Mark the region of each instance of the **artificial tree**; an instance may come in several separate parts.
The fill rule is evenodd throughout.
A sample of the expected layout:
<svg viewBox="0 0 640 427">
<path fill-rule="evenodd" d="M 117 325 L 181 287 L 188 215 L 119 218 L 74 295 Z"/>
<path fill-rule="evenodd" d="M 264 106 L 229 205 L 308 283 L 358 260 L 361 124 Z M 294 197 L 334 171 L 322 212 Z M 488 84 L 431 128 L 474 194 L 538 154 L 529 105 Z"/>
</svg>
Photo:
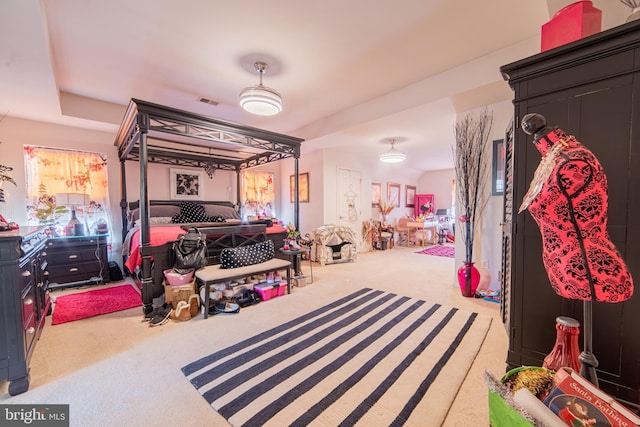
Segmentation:
<svg viewBox="0 0 640 427">
<path fill-rule="evenodd" d="M 455 124 L 455 138 L 454 161 L 456 181 L 458 222 L 463 223 L 457 229 L 465 246 L 465 258 L 462 266 L 457 273 L 462 294 L 467 297 L 474 296 L 480 279 L 479 272 L 473 263 L 473 248 L 477 222 L 481 221 L 482 213 L 489 199 L 487 184 L 489 180 L 490 148 L 488 143 L 493 123 L 493 114 L 485 109 L 477 117 L 469 114 Z"/>
</svg>

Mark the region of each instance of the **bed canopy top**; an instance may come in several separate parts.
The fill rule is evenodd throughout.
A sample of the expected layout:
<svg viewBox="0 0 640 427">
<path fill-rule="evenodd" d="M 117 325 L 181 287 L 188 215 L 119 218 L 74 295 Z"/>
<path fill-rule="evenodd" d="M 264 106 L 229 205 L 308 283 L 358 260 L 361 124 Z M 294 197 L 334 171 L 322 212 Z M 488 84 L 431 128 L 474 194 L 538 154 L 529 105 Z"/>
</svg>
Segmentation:
<svg viewBox="0 0 640 427">
<path fill-rule="evenodd" d="M 146 162 L 200 168 L 212 163 L 219 170 L 237 171 L 286 158 L 299 158 L 302 139 L 217 119 L 140 100 L 135 98 L 131 100 L 115 140 L 120 161 L 140 161 L 142 157 L 140 143 L 142 134 L 146 134 L 149 140 L 146 147 Z"/>
</svg>

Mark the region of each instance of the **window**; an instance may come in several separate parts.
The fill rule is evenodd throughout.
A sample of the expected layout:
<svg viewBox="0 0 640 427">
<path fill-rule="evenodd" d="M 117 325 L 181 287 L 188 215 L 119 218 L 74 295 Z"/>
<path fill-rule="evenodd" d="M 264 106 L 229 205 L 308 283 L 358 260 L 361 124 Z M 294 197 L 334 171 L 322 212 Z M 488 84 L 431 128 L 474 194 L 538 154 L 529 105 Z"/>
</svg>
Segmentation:
<svg viewBox="0 0 640 427">
<path fill-rule="evenodd" d="M 26 190 L 28 221 L 29 225 L 44 224 L 56 225 L 56 230 L 60 235 L 69 234 L 64 228 L 75 213 L 79 222 L 87 228 L 87 234 L 95 234 L 98 230 L 98 225 L 103 223 L 99 232 L 105 232 L 104 225 L 110 230 L 111 222 L 109 207 L 107 169 L 106 155 L 97 153 L 31 146 L 24 146 L 26 181 Z"/>
<path fill-rule="evenodd" d="M 275 206 L 274 172 L 256 172 L 242 171 L 242 207 L 241 214 L 243 219 L 247 219 L 251 216 L 270 217 L 276 217 Z"/>
</svg>

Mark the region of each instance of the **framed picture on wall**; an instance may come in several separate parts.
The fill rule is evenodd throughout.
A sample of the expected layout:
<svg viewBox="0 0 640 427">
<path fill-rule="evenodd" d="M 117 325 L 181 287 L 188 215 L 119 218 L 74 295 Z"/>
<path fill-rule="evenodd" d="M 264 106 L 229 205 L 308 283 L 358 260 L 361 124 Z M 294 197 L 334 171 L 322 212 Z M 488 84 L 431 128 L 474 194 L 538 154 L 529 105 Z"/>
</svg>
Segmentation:
<svg viewBox="0 0 640 427">
<path fill-rule="evenodd" d="M 427 216 L 434 213 L 434 194 L 418 194 L 415 198 L 415 202 L 414 211 L 416 217 L 421 216 Z"/>
<path fill-rule="evenodd" d="M 395 207 L 400 207 L 400 193 L 401 185 L 396 183 L 388 183 L 387 188 L 387 196 L 389 201 L 393 203 Z"/>
<path fill-rule="evenodd" d="M 416 187 L 414 186 L 406 185 L 405 188 L 405 207 L 409 207 L 413 208 L 415 205 L 415 197 Z"/>
<path fill-rule="evenodd" d="M 173 200 L 204 200 L 204 190 L 203 186 L 204 180 L 204 175 L 202 171 L 188 170 L 184 169 L 170 168 L 170 198 Z"/>
<path fill-rule="evenodd" d="M 298 182 L 299 186 L 299 203 L 309 203 L 309 173 L 300 173 Z M 290 175 L 290 202 L 293 203 L 295 202 L 294 197 L 295 179 L 295 175 Z"/>
<path fill-rule="evenodd" d="M 372 207 L 378 207 L 381 199 L 381 183 L 379 182 L 372 182 L 371 187 L 372 185 L 371 189 L 372 193 L 371 192 Z"/>
<path fill-rule="evenodd" d="M 493 140 L 493 156 L 492 179 L 492 195 L 504 195 L 505 176 L 506 154 L 504 140 Z"/>
</svg>

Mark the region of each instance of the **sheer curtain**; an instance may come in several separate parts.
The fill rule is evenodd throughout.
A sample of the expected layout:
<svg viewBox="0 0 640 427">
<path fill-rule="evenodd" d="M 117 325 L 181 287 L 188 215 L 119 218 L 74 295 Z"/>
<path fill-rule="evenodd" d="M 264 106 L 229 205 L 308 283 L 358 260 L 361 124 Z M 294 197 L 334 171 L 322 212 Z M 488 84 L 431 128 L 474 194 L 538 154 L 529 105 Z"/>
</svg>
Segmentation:
<svg viewBox="0 0 640 427">
<path fill-rule="evenodd" d="M 242 193 L 242 215 L 243 219 L 247 219 L 251 216 L 270 217 L 276 217 L 275 206 L 274 172 L 256 172 L 244 171 L 241 173 Z"/>
<path fill-rule="evenodd" d="M 109 205 L 106 155 L 98 153 L 32 146 L 24 146 L 24 152 L 26 179 L 26 190 L 28 221 L 29 225 L 42 224 L 54 224 L 59 235 L 64 234 L 64 225 L 70 221 L 74 207 L 78 218 L 88 229 L 87 234 L 96 234 L 101 223 L 101 232 L 106 222 L 108 232 L 112 227 Z M 62 195 L 74 193 L 77 205 L 65 207 L 58 199 L 70 198 Z M 78 203 L 77 198 L 84 201 Z"/>
</svg>

